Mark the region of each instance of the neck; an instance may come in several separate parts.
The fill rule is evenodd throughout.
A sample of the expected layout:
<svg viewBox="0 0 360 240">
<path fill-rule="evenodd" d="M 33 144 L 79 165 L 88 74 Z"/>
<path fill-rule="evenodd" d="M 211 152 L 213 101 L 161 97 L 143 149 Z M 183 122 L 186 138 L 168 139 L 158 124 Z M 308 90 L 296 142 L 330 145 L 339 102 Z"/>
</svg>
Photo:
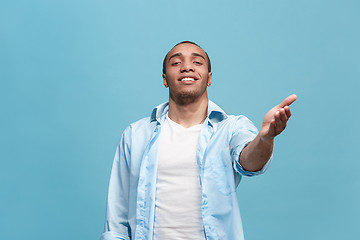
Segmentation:
<svg viewBox="0 0 360 240">
<path fill-rule="evenodd" d="M 182 105 L 177 104 L 171 97 L 169 100 L 169 110 L 168 115 L 171 120 L 181 125 L 186 128 L 188 128 L 195 125 L 203 123 L 206 118 L 207 114 L 208 100 L 207 94 L 205 94 L 205 96 L 196 100 L 196 101 L 192 102 L 188 104 Z"/>
</svg>

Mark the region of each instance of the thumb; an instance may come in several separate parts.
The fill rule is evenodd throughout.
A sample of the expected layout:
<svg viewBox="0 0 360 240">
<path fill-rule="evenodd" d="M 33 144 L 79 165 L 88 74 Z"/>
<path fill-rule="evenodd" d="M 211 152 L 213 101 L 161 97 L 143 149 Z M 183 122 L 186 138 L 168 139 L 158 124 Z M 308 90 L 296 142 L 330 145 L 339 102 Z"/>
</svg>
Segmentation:
<svg viewBox="0 0 360 240">
<path fill-rule="evenodd" d="M 282 108 L 283 107 L 291 105 L 297 98 L 298 97 L 294 94 L 293 94 L 289 96 L 282 101 L 278 106 Z"/>
</svg>

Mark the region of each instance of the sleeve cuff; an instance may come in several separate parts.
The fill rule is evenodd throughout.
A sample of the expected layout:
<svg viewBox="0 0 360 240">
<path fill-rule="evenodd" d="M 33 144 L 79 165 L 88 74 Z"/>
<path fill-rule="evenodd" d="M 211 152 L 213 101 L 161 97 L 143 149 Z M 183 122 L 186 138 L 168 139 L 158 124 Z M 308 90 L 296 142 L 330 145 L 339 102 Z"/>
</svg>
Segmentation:
<svg viewBox="0 0 360 240">
<path fill-rule="evenodd" d="M 106 231 L 108 232 L 104 232 L 101 236 L 100 240 L 129 240 L 131 239 L 127 236 L 124 236 L 116 232 L 112 231 Z"/>
<path fill-rule="evenodd" d="M 269 166 L 272 160 L 273 156 L 272 154 L 270 158 L 267 162 L 263 167 L 263 168 L 259 170 L 254 172 L 245 170 L 241 165 L 239 161 L 239 157 L 241 153 L 241 152 L 244 148 L 249 142 L 245 144 L 242 144 L 244 145 L 238 147 L 237 151 L 234 151 L 233 156 L 233 166 L 235 170 L 235 171 L 244 176 L 250 176 L 248 177 L 259 175 L 265 172 Z"/>
</svg>

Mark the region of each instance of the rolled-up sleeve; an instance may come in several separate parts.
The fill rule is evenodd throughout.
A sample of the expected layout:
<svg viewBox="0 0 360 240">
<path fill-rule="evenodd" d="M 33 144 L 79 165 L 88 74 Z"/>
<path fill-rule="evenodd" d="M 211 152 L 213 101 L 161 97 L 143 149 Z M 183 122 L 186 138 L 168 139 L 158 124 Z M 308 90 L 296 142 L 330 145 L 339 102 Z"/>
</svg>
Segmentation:
<svg viewBox="0 0 360 240">
<path fill-rule="evenodd" d="M 230 142 L 230 150 L 233 163 L 233 167 L 236 172 L 244 176 L 253 176 L 261 174 L 265 172 L 269 165 L 272 159 L 272 154 L 269 160 L 264 166 L 263 168 L 258 171 L 252 172 L 253 171 L 248 171 L 243 168 L 239 162 L 239 157 L 241 153 L 245 146 L 249 143 L 257 136 L 258 132 L 257 128 L 254 125 L 249 119 L 244 116 L 238 116 L 235 124 L 233 129 L 232 136 Z"/>
<path fill-rule="evenodd" d="M 128 214 L 129 180 L 130 143 L 130 135 L 131 131 L 128 127 L 122 135 L 121 140 L 117 148 L 112 167 L 109 185 L 107 201 L 106 218 L 104 232 L 101 236 L 101 240 L 113 240 L 117 239 L 126 240 L 130 240 L 131 232 L 128 220 Z"/>
<path fill-rule="evenodd" d="M 100 240 L 114 240 L 112 239 L 121 240 L 129 240 L 131 239 L 127 236 L 125 236 L 116 232 L 112 231 L 106 231 L 108 232 L 104 232 L 101 236 Z"/>
</svg>

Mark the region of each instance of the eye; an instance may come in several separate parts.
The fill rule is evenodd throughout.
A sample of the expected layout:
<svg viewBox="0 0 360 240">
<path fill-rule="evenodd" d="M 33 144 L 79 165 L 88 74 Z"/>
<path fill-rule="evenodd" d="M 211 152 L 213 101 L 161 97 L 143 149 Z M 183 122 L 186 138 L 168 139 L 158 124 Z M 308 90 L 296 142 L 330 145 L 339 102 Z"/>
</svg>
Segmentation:
<svg viewBox="0 0 360 240">
<path fill-rule="evenodd" d="M 202 62 L 197 61 L 193 62 L 197 65 L 202 65 Z"/>
<path fill-rule="evenodd" d="M 170 64 L 173 66 L 175 66 L 180 64 L 180 62 L 174 62 Z"/>
</svg>

